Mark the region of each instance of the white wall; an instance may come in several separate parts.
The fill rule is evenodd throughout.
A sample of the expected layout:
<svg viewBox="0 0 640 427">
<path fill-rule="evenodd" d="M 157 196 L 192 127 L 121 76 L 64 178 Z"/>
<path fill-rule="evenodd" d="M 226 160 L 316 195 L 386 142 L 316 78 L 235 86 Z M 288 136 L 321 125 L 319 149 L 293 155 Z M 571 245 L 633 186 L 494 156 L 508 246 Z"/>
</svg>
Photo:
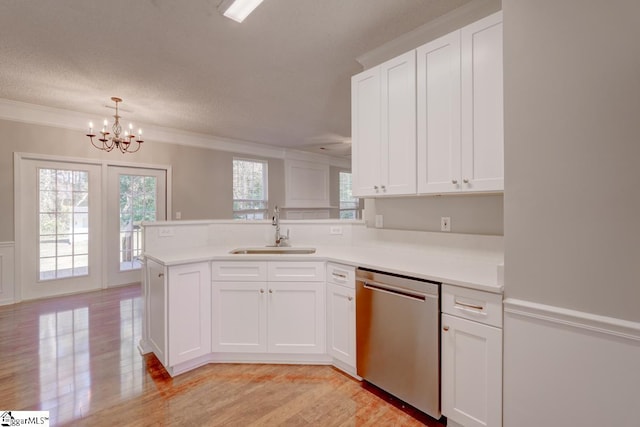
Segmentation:
<svg viewBox="0 0 640 427">
<path fill-rule="evenodd" d="M 640 36 L 640 3 L 636 0 L 594 1 L 571 0 L 504 0 L 505 162 L 504 230 L 505 234 L 505 295 L 512 300 L 544 304 L 543 319 L 505 314 L 504 369 L 504 426 L 573 425 L 638 425 L 640 383 L 637 379 L 639 341 L 632 339 L 620 344 L 608 330 L 604 336 L 587 337 L 583 329 L 564 325 L 555 312 L 572 308 L 580 319 L 602 314 L 613 322 L 626 321 L 640 322 L 640 199 L 638 195 L 640 148 L 640 50 L 636 47 Z"/>
<path fill-rule="evenodd" d="M 503 194 L 477 194 L 475 195 L 453 195 L 410 197 L 401 197 L 375 200 L 375 214 L 383 215 L 384 228 L 406 230 L 434 231 L 438 232 L 442 229 L 440 221 L 443 216 L 451 218 L 451 232 L 456 233 L 492 235 L 503 235 Z"/>
</svg>

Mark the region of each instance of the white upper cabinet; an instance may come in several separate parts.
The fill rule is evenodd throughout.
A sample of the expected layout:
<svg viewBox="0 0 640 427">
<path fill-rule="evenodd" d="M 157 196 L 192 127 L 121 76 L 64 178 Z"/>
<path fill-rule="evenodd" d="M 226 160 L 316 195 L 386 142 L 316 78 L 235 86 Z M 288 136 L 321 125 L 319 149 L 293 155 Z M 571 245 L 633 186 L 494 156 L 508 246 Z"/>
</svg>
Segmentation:
<svg viewBox="0 0 640 427">
<path fill-rule="evenodd" d="M 380 97 L 380 70 L 376 67 L 352 77 L 352 191 L 354 196 L 365 196 L 374 195 L 380 184 L 381 144 L 380 112 L 381 108 Z"/>
<path fill-rule="evenodd" d="M 504 187 L 503 65 L 502 12 L 498 12 L 463 28 L 461 32 L 462 84 L 462 169 L 463 191 L 502 191 Z"/>
<path fill-rule="evenodd" d="M 418 93 L 417 104 L 418 117 L 417 122 L 417 164 L 418 193 L 442 193 L 458 191 L 460 187 L 461 161 L 461 118 L 460 95 L 461 88 L 460 53 L 460 32 L 456 31 L 424 45 L 417 49 L 417 89 Z"/>
<path fill-rule="evenodd" d="M 504 187 L 503 146 L 503 102 L 502 13 L 498 12 L 418 48 L 417 53 L 417 76 L 418 98 L 417 106 L 418 158 L 418 194 L 461 192 L 490 191 L 502 191 Z"/>
<path fill-rule="evenodd" d="M 416 192 L 415 165 L 416 140 L 415 125 L 415 51 L 411 51 L 357 75 L 352 78 L 352 149 L 353 195 L 358 196 L 375 196 L 413 194 Z"/>
<path fill-rule="evenodd" d="M 502 39 L 502 12 L 498 12 L 357 75 L 352 78 L 352 163 L 354 195 L 362 197 L 372 196 L 451 193 L 458 192 L 495 192 L 504 190 L 503 83 Z"/>
</svg>

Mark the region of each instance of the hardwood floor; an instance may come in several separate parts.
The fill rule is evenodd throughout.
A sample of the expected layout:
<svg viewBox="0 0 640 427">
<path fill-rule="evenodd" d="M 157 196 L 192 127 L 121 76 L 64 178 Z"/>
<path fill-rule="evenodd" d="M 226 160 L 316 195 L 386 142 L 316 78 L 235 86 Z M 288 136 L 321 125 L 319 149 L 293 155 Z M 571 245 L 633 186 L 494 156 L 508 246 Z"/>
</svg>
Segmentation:
<svg viewBox="0 0 640 427">
<path fill-rule="evenodd" d="M 211 364 L 171 379 L 154 355 L 141 356 L 137 349 L 142 323 L 142 303 L 139 284 L 125 287 L 0 307 L 0 410 L 50 410 L 51 425 L 201 426 L 305 426 L 440 426 L 445 425 L 400 403 L 385 393 L 357 381 L 328 366 L 231 364 Z"/>
</svg>

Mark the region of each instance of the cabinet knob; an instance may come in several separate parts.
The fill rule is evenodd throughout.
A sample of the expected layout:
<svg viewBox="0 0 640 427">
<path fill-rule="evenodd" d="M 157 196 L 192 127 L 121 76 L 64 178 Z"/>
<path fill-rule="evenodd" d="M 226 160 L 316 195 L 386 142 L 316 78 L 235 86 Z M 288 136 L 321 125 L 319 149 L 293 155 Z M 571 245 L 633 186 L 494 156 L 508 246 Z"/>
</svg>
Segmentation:
<svg viewBox="0 0 640 427">
<path fill-rule="evenodd" d="M 452 184 L 457 184 L 458 183 L 457 179 L 453 179 L 452 182 Z"/>
<path fill-rule="evenodd" d="M 158 276 L 160 278 L 164 277 L 164 273 L 159 273 Z"/>
<path fill-rule="evenodd" d="M 381 188 L 385 193 L 386 191 L 386 186 L 384 185 L 382 185 Z"/>
<path fill-rule="evenodd" d="M 464 180 L 463 178 L 463 182 L 466 184 L 470 183 L 469 182 L 469 179 L 465 178 Z"/>
<path fill-rule="evenodd" d="M 378 191 L 378 186 L 377 185 L 373 185 L 375 186 L 373 187 L 376 192 Z"/>
<path fill-rule="evenodd" d="M 269 289 L 269 293 L 272 294 L 273 292 L 273 290 L 271 289 Z"/>
<path fill-rule="evenodd" d="M 449 330 L 449 326 L 443 326 L 443 329 L 445 332 Z"/>
<path fill-rule="evenodd" d="M 349 296 L 348 299 L 348 301 L 352 301 L 353 299 L 353 297 Z"/>
<path fill-rule="evenodd" d="M 260 293 L 263 294 L 265 292 L 264 289 L 260 289 Z"/>
</svg>

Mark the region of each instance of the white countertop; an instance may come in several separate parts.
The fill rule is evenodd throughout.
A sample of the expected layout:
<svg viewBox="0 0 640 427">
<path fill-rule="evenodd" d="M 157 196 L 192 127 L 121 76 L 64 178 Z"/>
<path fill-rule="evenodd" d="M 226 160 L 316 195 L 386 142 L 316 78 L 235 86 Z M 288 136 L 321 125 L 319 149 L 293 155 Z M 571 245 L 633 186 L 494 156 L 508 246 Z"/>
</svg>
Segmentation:
<svg viewBox="0 0 640 427">
<path fill-rule="evenodd" d="M 149 251 L 145 252 L 146 257 L 167 266 L 197 262 L 230 260 L 237 261 L 328 261 L 404 275 L 475 289 L 501 294 L 503 290 L 502 280 L 498 278 L 502 262 L 493 258 L 453 251 L 444 251 L 440 253 L 432 247 L 426 250 L 410 245 L 392 245 L 358 246 L 316 246 L 316 254 L 249 254 L 232 254 L 228 253 L 235 247 L 209 246 L 175 250 Z"/>
</svg>

